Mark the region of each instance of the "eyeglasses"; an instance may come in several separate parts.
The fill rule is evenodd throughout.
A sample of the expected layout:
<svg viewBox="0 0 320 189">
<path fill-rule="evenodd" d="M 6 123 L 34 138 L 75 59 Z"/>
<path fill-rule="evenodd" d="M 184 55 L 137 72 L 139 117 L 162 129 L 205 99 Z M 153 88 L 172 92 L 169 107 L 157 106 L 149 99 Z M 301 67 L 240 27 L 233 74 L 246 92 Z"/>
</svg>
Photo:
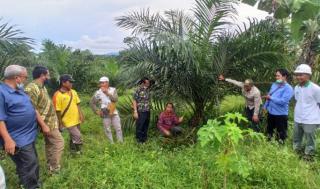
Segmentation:
<svg viewBox="0 0 320 189">
<path fill-rule="evenodd" d="M 28 79 L 28 76 L 23 75 L 19 75 L 21 76 L 17 76 L 23 78 Z"/>
</svg>

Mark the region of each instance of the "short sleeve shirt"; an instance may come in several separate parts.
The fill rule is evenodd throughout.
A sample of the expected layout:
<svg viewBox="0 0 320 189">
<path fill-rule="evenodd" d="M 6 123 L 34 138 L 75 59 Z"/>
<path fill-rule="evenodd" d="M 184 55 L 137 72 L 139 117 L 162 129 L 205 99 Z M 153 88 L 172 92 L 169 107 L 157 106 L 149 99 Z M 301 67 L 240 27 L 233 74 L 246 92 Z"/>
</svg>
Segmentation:
<svg viewBox="0 0 320 189">
<path fill-rule="evenodd" d="M 35 110 L 30 100 L 29 96 L 25 94 L 24 90 L 15 90 L 5 84 L 0 84 L 0 121 L 4 121 L 9 134 L 19 148 L 28 145 L 32 143 L 36 140 L 37 132 L 37 128 L 36 115 Z M 1 137 L 0 142 L 3 144 Z"/>
<path fill-rule="evenodd" d="M 150 111 L 150 93 L 149 89 L 142 87 L 140 87 L 135 93 L 133 97 L 134 97 L 134 99 L 137 103 L 137 111 L 140 112 L 146 112 Z"/>
<path fill-rule="evenodd" d="M 94 97 L 99 103 L 100 107 L 99 108 L 103 109 L 109 107 L 107 106 L 111 103 L 111 99 L 100 89 L 95 92 Z M 112 87 L 109 87 L 108 90 L 109 93 L 113 95 L 116 91 L 116 89 Z M 119 111 L 115 110 L 114 114 L 118 114 L 118 112 Z"/>
<path fill-rule="evenodd" d="M 81 123 L 80 118 L 80 116 L 78 108 L 78 104 L 81 102 L 79 97 L 76 91 L 74 90 L 69 91 L 71 92 L 66 92 L 56 91 L 53 98 L 54 106 L 56 110 L 61 112 L 61 114 L 65 111 L 69 103 L 71 98 L 71 93 L 72 95 L 72 100 L 70 106 L 67 110 L 63 118 L 62 117 L 62 121 L 65 127 L 70 127 L 75 126 Z"/>
<path fill-rule="evenodd" d="M 57 128 L 58 128 L 58 121 L 54 107 L 52 102 L 44 85 L 39 84 L 34 81 L 27 85 L 26 89 L 25 87 L 25 92 L 30 96 L 32 103 L 37 111 L 38 111 L 41 117 L 51 130 Z"/>
</svg>

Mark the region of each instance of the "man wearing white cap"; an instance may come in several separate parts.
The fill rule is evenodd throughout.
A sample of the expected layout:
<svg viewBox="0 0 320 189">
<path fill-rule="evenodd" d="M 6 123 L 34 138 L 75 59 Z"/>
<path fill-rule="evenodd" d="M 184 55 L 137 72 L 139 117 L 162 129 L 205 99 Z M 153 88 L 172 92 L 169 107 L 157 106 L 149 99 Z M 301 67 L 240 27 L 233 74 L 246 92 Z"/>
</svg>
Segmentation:
<svg viewBox="0 0 320 189">
<path fill-rule="evenodd" d="M 303 135 L 306 139 L 306 146 L 304 150 L 304 158 L 307 160 L 312 160 L 313 154 L 314 156 L 316 139 L 315 132 L 320 124 L 320 109 L 319 105 L 320 101 L 320 87 L 314 83 L 310 81 L 312 73 L 310 66 L 305 64 L 302 64 L 298 66 L 294 72 L 297 80 L 299 84 L 295 87 L 294 92 L 296 102 L 294 114 L 294 123 L 295 121 L 293 140 L 293 148 L 298 152 L 302 151 L 302 145 Z"/>
<path fill-rule="evenodd" d="M 112 124 L 116 132 L 117 140 L 119 142 L 123 142 L 123 138 L 120 119 L 119 114 L 115 107 L 116 107 L 116 102 L 118 101 L 118 97 L 117 92 L 115 88 L 109 86 L 109 78 L 107 77 L 101 77 L 99 81 L 100 85 L 100 89 L 96 91 L 93 97 L 91 98 L 90 105 L 94 112 L 102 118 L 103 118 L 103 123 L 105 131 L 105 134 L 112 144 L 113 142 L 113 138 L 111 130 L 111 126 Z"/>
</svg>

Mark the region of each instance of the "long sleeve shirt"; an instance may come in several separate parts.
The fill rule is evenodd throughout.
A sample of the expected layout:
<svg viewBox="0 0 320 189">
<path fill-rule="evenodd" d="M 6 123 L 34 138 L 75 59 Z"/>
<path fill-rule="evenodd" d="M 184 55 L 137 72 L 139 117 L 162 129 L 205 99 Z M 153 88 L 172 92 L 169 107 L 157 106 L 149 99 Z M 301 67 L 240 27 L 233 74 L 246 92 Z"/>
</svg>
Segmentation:
<svg viewBox="0 0 320 189">
<path fill-rule="evenodd" d="M 253 86 L 250 91 L 246 91 L 244 88 L 244 84 L 245 83 L 230 79 L 226 79 L 224 80 L 235 85 L 239 87 L 241 87 L 243 96 L 245 97 L 246 101 L 246 108 L 247 106 L 250 110 L 254 109 L 254 115 L 259 115 L 260 107 L 262 103 L 261 96 L 259 89 L 257 87 Z"/>
<path fill-rule="evenodd" d="M 169 130 L 173 127 L 179 124 L 179 119 L 174 113 L 170 114 L 166 113 L 167 112 L 162 112 L 159 117 L 159 119 L 157 125 L 158 129 L 162 131 L 163 129 L 168 130 Z"/>
<path fill-rule="evenodd" d="M 264 106 L 264 108 L 268 110 L 269 113 L 273 115 L 288 115 L 289 109 L 289 103 L 293 95 L 293 88 L 287 83 L 280 84 L 278 83 L 273 83 L 269 92 L 270 98 L 271 99 L 267 100 Z"/>
<path fill-rule="evenodd" d="M 310 80 L 305 86 L 301 86 L 299 85 L 295 87 L 294 92 L 296 102 L 294 116 L 294 121 L 298 123 L 307 124 L 320 124 L 320 106 L 319 108 L 320 100 L 320 87 L 312 82 Z"/>
</svg>

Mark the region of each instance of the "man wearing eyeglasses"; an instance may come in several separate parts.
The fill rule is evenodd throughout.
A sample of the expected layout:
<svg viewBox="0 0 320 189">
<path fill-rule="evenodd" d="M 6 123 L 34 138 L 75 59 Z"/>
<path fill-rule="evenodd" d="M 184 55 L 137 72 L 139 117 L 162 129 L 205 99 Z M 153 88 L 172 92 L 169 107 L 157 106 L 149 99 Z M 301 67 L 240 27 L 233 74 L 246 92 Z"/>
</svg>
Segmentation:
<svg viewBox="0 0 320 189">
<path fill-rule="evenodd" d="M 16 165 L 16 171 L 19 177 L 20 184 L 24 188 L 29 189 L 40 188 L 39 179 L 39 166 L 37 154 L 35 146 L 35 142 L 37 134 L 37 118 L 35 110 L 28 95 L 24 92 L 23 87 L 28 77 L 26 68 L 18 65 L 9 65 L 4 72 L 4 83 L 0 83 L 0 141 L 4 148 L 5 152 L 9 155 Z"/>
</svg>

